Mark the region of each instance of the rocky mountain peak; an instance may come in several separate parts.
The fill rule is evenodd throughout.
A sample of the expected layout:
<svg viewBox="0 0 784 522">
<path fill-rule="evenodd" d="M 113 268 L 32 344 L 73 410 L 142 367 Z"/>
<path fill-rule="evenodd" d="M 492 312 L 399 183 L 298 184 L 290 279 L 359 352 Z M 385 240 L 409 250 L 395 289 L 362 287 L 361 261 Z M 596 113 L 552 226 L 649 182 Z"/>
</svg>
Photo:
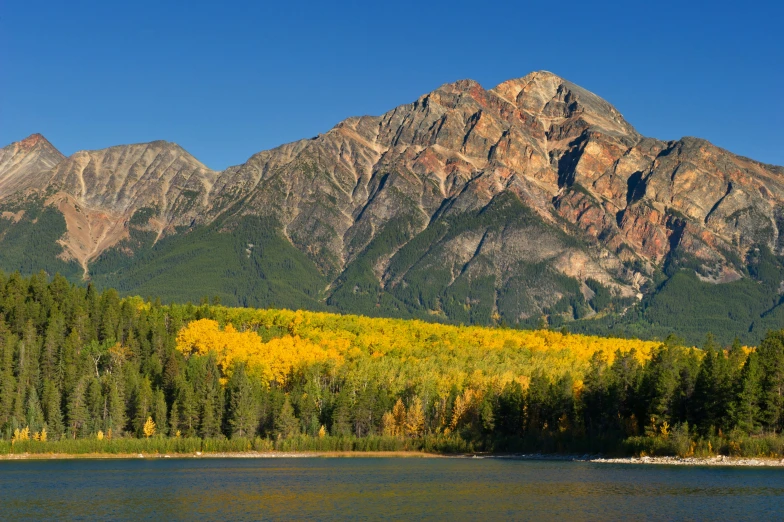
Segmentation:
<svg viewBox="0 0 784 522">
<path fill-rule="evenodd" d="M 39 187 L 45 184 L 47 177 L 46 173 L 66 157 L 50 143 L 43 135 L 35 133 L 20 141 L 12 143 L 0 150 L 0 198 L 22 191 Z"/>
<path fill-rule="evenodd" d="M 627 122 L 616 108 L 599 96 L 548 71 L 537 71 L 520 78 L 509 80 L 498 85 L 492 91 L 516 105 L 522 110 L 553 124 L 557 124 L 565 120 L 578 119 L 584 120 L 587 125 L 608 133 L 621 135 L 638 136 L 634 128 Z"/>
<path fill-rule="evenodd" d="M 40 133 L 35 133 L 18 142 L 18 149 L 27 151 L 31 150 L 37 146 L 49 148 L 56 150 L 52 144 Z"/>
</svg>

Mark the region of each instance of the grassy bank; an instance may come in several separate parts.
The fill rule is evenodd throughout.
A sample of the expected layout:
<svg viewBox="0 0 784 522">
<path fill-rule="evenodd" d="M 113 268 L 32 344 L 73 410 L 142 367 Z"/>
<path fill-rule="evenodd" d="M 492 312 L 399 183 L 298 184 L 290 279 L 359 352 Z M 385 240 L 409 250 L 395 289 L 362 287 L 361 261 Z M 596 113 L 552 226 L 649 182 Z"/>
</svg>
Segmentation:
<svg viewBox="0 0 784 522">
<path fill-rule="evenodd" d="M 12 443 L 6 440 L 0 440 L 0 455 L 29 454 L 66 454 L 73 455 L 96 454 L 181 454 L 201 452 L 207 453 L 268 452 L 412 452 L 439 453 L 470 453 L 476 450 L 474 446 L 458 437 L 430 436 L 414 439 L 383 436 L 353 437 L 339 437 L 327 436 L 323 438 L 304 436 L 275 440 L 258 437 L 252 438 L 174 438 L 156 437 L 141 439 L 134 438 L 96 439 L 67 439 L 44 442 L 29 440 Z"/>
<path fill-rule="evenodd" d="M 389 436 L 345 437 L 328 436 L 322 437 L 301 436 L 275 440 L 260 437 L 250 438 L 169 438 L 165 437 L 98 439 L 65 439 L 43 442 L 34 440 L 16 441 L 0 440 L 0 455 L 42 454 L 61 455 L 105 455 L 206 454 L 255 452 L 260 453 L 293 453 L 310 452 L 324 454 L 355 453 L 386 453 L 469 454 L 479 452 L 494 454 L 532 454 L 565 455 L 600 454 L 616 457 L 657 457 L 710 458 L 720 456 L 744 458 L 784 458 L 784 436 L 771 434 L 755 436 L 737 434 L 695 438 L 675 430 L 665 437 L 660 435 L 633 437 L 614 443 L 608 440 L 595 441 L 591 445 L 587 439 L 554 441 L 543 446 L 526 440 L 510 441 L 495 447 L 476 445 L 457 436 L 432 435 L 419 438 L 405 438 Z"/>
</svg>

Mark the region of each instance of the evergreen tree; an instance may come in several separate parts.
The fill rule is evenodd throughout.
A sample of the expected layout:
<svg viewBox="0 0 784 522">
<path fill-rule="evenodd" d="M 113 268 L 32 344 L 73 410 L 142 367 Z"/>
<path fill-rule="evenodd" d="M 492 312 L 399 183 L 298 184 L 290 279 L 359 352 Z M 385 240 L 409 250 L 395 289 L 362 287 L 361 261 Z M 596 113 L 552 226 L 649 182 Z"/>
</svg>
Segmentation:
<svg viewBox="0 0 784 522">
<path fill-rule="evenodd" d="M 191 437 L 196 435 L 200 423 L 199 410 L 191 384 L 183 378 L 179 379 L 176 387 L 177 393 L 177 402 L 180 409 L 178 417 L 181 431 L 184 437 Z"/>
<path fill-rule="evenodd" d="M 176 399 L 172 404 L 170 411 L 169 418 L 169 428 L 171 436 L 175 436 L 180 430 L 180 419 L 179 414 L 180 408 L 179 404 Z"/>
<path fill-rule="evenodd" d="M 88 431 L 92 433 L 106 430 L 105 422 L 107 414 L 106 409 L 106 403 L 102 391 L 102 386 L 98 378 L 92 377 L 87 390 L 87 407 L 89 415 L 89 426 Z"/>
<path fill-rule="evenodd" d="M 113 436 L 117 437 L 122 436 L 125 429 L 127 420 L 126 413 L 126 406 L 124 398 L 116 378 L 110 378 L 108 382 L 107 403 L 108 418 L 106 423 L 107 433 L 110 428 Z"/>
<path fill-rule="evenodd" d="M 47 380 L 44 384 L 42 397 L 43 401 L 42 407 L 46 426 L 49 437 L 53 440 L 60 437 L 64 432 L 61 395 L 55 384 L 51 381 Z"/>
<path fill-rule="evenodd" d="M 167 420 L 168 412 L 164 392 L 160 388 L 155 391 L 152 415 L 153 420 L 156 426 L 156 432 L 162 435 L 166 435 L 168 432 Z"/>
<path fill-rule="evenodd" d="M 278 415 L 275 422 L 275 434 L 277 438 L 288 438 L 293 437 L 299 434 L 299 421 L 295 415 L 295 413 L 288 396 L 286 396 L 279 414 Z"/>
<path fill-rule="evenodd" d="M 251 437 L 255 435 L 259 420 L 259 406 L 258 395 L 252 381 L 247 376 L 245 365 L 241 364 L 236 367 L 228 384 L 229 402 L 229 422 L 232 436 L 245 437 Z"/>
<path fill-rule="evenodd" d="M 768 335 L 762 342 L 757 351 L 762 372 L 761 385 L 761 413 L 764 426 L 775 432 L 779 432 L 784 424 L 784 330 Z"/>
<path fill-rule="evenodd" d="M 89 432 L 89 422 L 90 418 L 86 400 L 87 378 L 82 378 L 76 385 L 69 395 L 67 403 L 67 414 L 69 432 L 72 438 L 79 436 L 86 436 Z"/>
<path fill-rule="evenodd" d="M 140 381 L 135 397 L 134 405 L 133 426 L 134 430 L 137 436 L 141 436 L 143 433 L 144 426 L 148 418 L 151 417 L 154 405 L 153 403 L 154 399 L 151 384 L 149 378 L 145 377 Z"/>
<path fill-rule="evenodd" d="M 736 385 L 735 399 L 731 405 L 729 414 L 732 425 L 747 433 L 756 433 L 761 427 L 761 414 L 760 401 L 762 396 L 761 379 L 761 371 L 758 354 L 751 352 L 748 357 L 741 371 L 740 378 Z"/>
<path fill-rule="evenodd" d="M 523 426 L 524 404 L 524 393 L 522 387 L 518 381 L 512 381 L 505 386 L 499 397 L 498 401 L 496 417 L 496 429 L 500 433 L 510 437 L 518 437 L 522 435 Z"/>
<path fill-rule="evenodd" d="M 11 333 L 2 317 L 0 317 L 0 364 L 3 364 L 0 368 L 0 428 L 6 427 L 10 426 L 13 415 L 14 400 L 17 388 L 16 383 L 16 379 L 13 371 L 14 355 L 14 348 L 17 342 L 16 337 Z"/>
<path fill-rule="evenodd" d="M 39 433 L 45 424 L 44 414 L 39 401 L 38 394 L 34 388 L 29 391 L 27 402 L 26 423 L 32 433 Z"/>
<path fill-rule="evenodd" d="M 582 395 L 584 423 L 589 433 L 598 434 L 602 433 L 608 429 L 616 413 L 611 408 L 609 397 L 608 367 L 606 357 L 597 351 L 591 358 L 589 369 L 585 376 Z"/>
</svg>

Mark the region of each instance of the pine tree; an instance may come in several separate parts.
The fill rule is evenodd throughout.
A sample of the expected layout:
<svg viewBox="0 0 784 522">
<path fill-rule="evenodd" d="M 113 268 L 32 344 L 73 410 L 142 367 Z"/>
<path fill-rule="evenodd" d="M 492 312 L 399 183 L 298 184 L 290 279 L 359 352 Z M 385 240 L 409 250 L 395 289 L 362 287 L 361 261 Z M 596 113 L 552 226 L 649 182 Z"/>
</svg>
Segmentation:
<svg viewBox="0 0 784 522">
<path fill-rule="evenodd" d="M 762 396 L 761 379 L 761 370 L 757 354 L 752 352 L 747 358 L 737 383 L 735 399 L 731 405 L 729 414 L 732 425 L 748 433 L 755 433 L 759 430 L 761 423 L 761 416 L 760 401 Z"/>
<path fill-rule="evenodd" d="M 498 400 L 497 412 L 496 416 L 497 420 L 496 424 L 498 432 L 507 436 L 518 437 L 522 435 L 523 425 L 524 403 L 524 395 L 522 387 L 518 381 L 513 381 L 505 386 Z"/>
<path fill-rule="evenodd" d="M 615 414 L 608 401 L 609 395 L 608 367 L 607 360 L 603 353 L 597 351 L 591 358 L 589 368 L 584 378 L 584 384 L 581 396 L 583 407 L 584 424 L 589 433 L 594 434 L 602 433 L 609 429 Z"/>
<path fill-rule="evenodd" d="M 164 393 L 160 388 L 155 391 L 152 417 L 155 422 L 157 432 L 162 435 L 166 435 L 168 432 L 167 421 L 168 411 Z"/>
<path fill-rule="evenodd" d="M 139 436 L 143 435 L 144 426 L 148 418 L 152 415 L 154 398 L 150 381 L 146 376 L 140 381 L 135 398 L 133 423 L 135 432 Z"/>
<path fill-rule="evenodd" d="M 352 402 L 350 398 L 348 390 L 344 389 L 339 392 L 335 398 L 332 410 L 331 421 L 332 421 L 331 432 L 333 436 L 349 436 L 351 433 L 351 412 Z"/>
<path fill-rule="evenodd" d="M 42 407 L 48 434 L 51 439 L 59 438 L 64 432 L 61 398 L 60 392 L 52 381 L 45 381 L 42 395 L 43 403 Z"/>
<path fill-rule="evenodd" d="M 113 436 L 117 437 L 122 436 L 125 429 L 127 420 L 126 413 L 126 404 L 120 388 L 114 376 L 108 383 L 107 404 L 108 416 L 106 424 L 107 430 L 111 429 Z"/>
<path fill-rule="evenodd" d="M 279 414 L 277 416 L 275 423 L 275 435 L 279 438 L 289 438 L 298 435 L 300 430 L 299 421 L 295 415 L 295 413 L 288 396 L 286 396 Z"/>
<path fill-rule="evenodd" d="M 179 416 L 180 429 L 183 435 L 187 437 L 192 437 L 196 435 L 200 424 L 199 409 L 195 401 L 195 397 L 192 387 L 188 381 L 183 378 L 179 379 L 176 387 L 177 391 L 177 402 L 180 409 Z"/>
<path fill-rule="evenodd" d="M 89 416 L 89 426 L 88 431 L 95 433 L 100 430 L 106 430 L 104 414 L 106 408 L 106 404 L 104 400 L 101 383 L 98 378 L 92 377 L 87 390 L 87 405 Z"/>
<path fill-rule="evenodd" d="M 762 373 L 761 384 L 761 393 L 762 419 L 765 426 L 772 431 L 779 432 L 784 424 L 784 330 L 769 334 L 762 342 L 758 348 L 757 352 Z"/>
<path fill-rule="evenodd" d="M 85 378 L 78 381 L 68 398 L 68 428 L 72 438 L 79 436 L 86 436 L 89 432 L 89 413 L 87 407 L 86 395 L 87 379 Z"/>
<path fill-rule="evenodd" d="M 12 415 L 13 417 L 13 405 L 17 387 L 16 380 L 13 370 L 14 349 L 17 342 L 16 337 L 11 333 L 2 317 L 0 317 L 0 424 L 0 428 L 10 426 Z"/>
<path fill-rule="evenodd" d="M 257 394 L 252 382 L 247 376 L 244 363 L 235 368 L 231 379 L 228 384 L 229 390 L 229 424 L 231 428 L 232 436 L 243 437 L 251 437 L 255 435 L 259 420 L 259 407 Z"/>
<path fill-rule="evenodd" d="M 199 434 L 203 438 L 217 437 L 220 433 L 220 419 L 216 415 L 216 405 L 215 396 L 213 393 L 209 393 L 202 402 L 201 425 L 200 423 Z"/>
<path fill-rule="evenodd" d="M 169 418 L 169 432 L 170 436 L 175 436 L 180 430 L 180 419 L 179 414 L 180 408 L 179 404 L 176 399 L 172 404 L 170 411 Z"/>
<path fill-rule="evenodd" d="M 36 433 L 40 432 L 45 425 L 44 415 L 39 400 L 36 390 L 33 387 L 28 394 L 26 414 L 26 425 L 30 428 L 31 432 Z"/>
</svg>

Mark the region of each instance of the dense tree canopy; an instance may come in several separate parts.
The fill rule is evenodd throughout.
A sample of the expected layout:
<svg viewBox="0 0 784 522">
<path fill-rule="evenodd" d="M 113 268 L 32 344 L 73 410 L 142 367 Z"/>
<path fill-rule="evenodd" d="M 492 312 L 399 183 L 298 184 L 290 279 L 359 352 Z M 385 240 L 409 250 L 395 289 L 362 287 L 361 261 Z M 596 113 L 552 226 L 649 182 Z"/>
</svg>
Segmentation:
<svg viewBox="0 0 784 522">
<path fill-rule="evenodd" d="M 69 284 L 63 277 L 0 275 L 0 434 L 7 440 L 27 429 L 29 436 L 48 439 L 105 437 L 264 437 L 277 440 L 302 435 L 315 437 L 380 435 L 414 438 L 435 434 L 461 438 L 487 449 L 531 448 L 549 452 L 599 446 L 636 437 L 687 433 L 691 437 L 710 437 L 732 432 L 745 434 L 780 433 L 784 427 L 784 331 L 769 333 L 758 348 L 721 347 L 709 336 L 701 349 L 687 347 L 671 336 L 664 343 L 577 335 L 546 330 L 527 331 L 502 328 L 462 327 L 422 322 L 297 311 L 229 308 L 215 305 L 167 305 Z"/>
</svg>

